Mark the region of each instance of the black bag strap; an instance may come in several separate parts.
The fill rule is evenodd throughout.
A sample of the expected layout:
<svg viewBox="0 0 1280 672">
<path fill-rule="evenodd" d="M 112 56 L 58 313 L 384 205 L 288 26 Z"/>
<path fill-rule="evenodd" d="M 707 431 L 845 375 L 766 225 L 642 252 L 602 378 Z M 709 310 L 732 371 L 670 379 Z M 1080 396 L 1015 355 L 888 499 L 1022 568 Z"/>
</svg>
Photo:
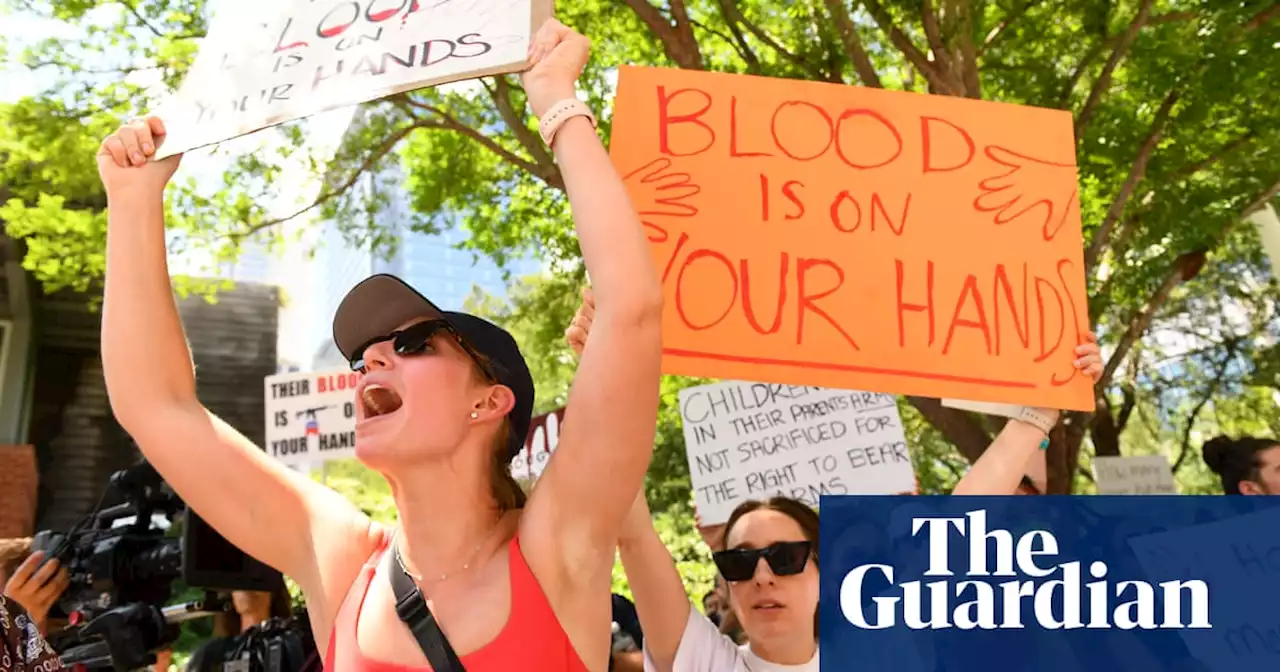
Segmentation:
<svg viewBox="0 0 1280 672">
<path fill-rule="evenodd" d="M 421 591 L 398 561 L 398 544 L 394 539 L 384 556 L 384 570 L 388 575 L 396 602 L 396 614 L 409 628 L 429 662 L 433 672 L 466 672 L 464 668 L 428 606 Z"/>
</svg>

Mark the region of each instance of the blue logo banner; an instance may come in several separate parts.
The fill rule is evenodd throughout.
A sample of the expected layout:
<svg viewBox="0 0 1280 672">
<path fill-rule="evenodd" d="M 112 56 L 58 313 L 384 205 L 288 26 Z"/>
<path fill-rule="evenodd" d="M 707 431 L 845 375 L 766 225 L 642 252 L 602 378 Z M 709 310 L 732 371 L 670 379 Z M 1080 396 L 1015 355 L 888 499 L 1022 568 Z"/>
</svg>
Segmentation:
<svg viewBox="0 0 1280 672">
<path fill-rule="evenodd" d="M 822 671 L 913 672 L 1203 672 L 1280 669 L 1280 497 L 1204 496 L 1123 496 L 901 497 L 824 496 L 821 501 L 820 565 L 821 569 L 820 640 Z"/>
</svg>

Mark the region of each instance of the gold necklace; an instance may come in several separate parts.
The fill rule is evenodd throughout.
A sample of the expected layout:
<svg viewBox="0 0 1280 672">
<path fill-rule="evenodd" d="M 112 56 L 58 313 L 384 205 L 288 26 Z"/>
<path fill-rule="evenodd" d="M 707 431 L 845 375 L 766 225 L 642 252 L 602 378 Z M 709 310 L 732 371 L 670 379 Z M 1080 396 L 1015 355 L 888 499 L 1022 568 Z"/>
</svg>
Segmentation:
<svg viewBox="0 0 1280 672">
<path fill-rule="evenodd" d="M 482 546 L 492 538 L 499 526 L 502 517 L 500 513 L 489 533 L 476 545 L 467 557 L 467 560 L 460 569 L 450 573 L 443 573 L 431 582 L 440 583 L 455 575 L 465 572 L 470 569 L 471 563 Z M 408 576 L 418 583 L 424 583 L 423 575 L 410 571 L 405 563 L 401 550 L 401 545 L 397 542 L 395 546 L 395 556 L 401 570 Z"/>
</svg>

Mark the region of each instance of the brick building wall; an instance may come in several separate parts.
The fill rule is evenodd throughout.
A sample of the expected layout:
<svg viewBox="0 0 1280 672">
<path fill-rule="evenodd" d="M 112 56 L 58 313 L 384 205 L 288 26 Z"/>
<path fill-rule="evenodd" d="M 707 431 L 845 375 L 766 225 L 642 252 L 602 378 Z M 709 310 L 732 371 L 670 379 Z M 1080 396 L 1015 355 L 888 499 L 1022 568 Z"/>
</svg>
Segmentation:
<svg viewBox="0 0 1280 672">
<path fill-rule="evenodd" d="M 40 475 L 34 529 L 66 529 L 91 510 L 111 474 L 138 459 L 133 444 L 111 415 L 99 352 L 100 314 L 91 310 L 86 296 L 41 297 L 36 306 L 36 382 L 29 438 Z M 220 292 L 213 305 L 198 296 L 182 300 L 179 305 L 196 363 L 198 394 L 205 405 L 258 444 L 264 439 L 263 377 L 275 373 L 278 294 L 274 287 L 240 284 L 234 289 Z"/>
<path fill-rule="evenodd" d="M 37 498 L 37 468 L 35 452 L 32 446 L 26 445 L 20 446 L 8 445 L 0 447 L 0 539 L 29 536 L 34 526 Z"/>
</svg>

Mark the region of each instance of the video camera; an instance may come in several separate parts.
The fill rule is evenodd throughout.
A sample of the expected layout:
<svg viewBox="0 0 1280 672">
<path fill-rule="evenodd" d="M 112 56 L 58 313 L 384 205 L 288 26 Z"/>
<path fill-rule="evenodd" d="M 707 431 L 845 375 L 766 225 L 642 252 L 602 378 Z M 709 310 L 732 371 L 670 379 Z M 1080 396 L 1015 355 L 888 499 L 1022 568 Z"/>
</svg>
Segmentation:
<svg viewBox="0 0 1280 672">
<path fill-rule="evenodd" d="M 56 604 L 68 616 L 69 626 L 49 637 L 50 643 L 60 654 L 64 665 L 78 664 L 90 669 L 134 670 L 155 662 L 154 652 L 176 640 L 180 622 L 215 614 L 230 608 L 229 602 L 215 591 L 269 590 L 278 573 L 243 553 L 185 507 L 150 464 L 144 461 L 113 474 L 94 510 L 65 533 L 42 531 L 35 536 L 31 548 L 59 561 L 67 571 L 71 582 Z M 205 600 L 169 606 L 173 582 L 180 577 L 187 586 L 206 590 Z M 111 496 L 121 502 L 102 509 Z M 182 535 L 171 534 L 178 526 Z"/>
</svg>

